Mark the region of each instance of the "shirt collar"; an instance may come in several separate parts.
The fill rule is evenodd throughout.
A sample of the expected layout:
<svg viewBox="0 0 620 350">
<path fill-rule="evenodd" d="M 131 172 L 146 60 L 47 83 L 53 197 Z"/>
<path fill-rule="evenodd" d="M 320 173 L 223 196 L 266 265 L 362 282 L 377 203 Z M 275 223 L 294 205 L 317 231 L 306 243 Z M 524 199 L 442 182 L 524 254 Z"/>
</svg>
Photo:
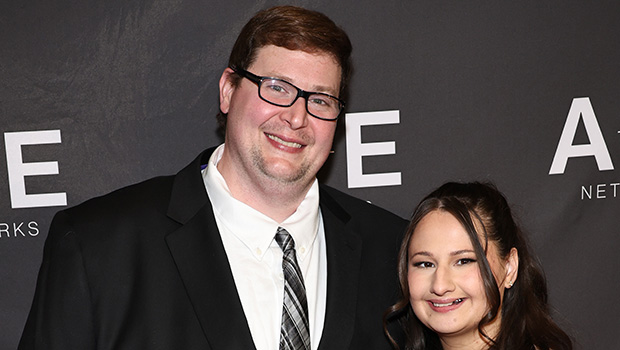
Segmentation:
<svg viewBox="0 0 620 350">
<path fill-rule="evenodd" d="M 295 242 L 297 256 L 298 260 L 302 260 L 308 255 L 317 236 L 319 221 L 319 191 L 318 182 L 315 177 L 314 182 L 296 211 L 282 222 L 278 223 L 269 217 L 233 197 L 223 177 L 216 167 L 222 156 L 225 144 L 222 144 L 214 151 L 209 160 L 208 165 L 203 171 L 203 180 L 215 213 L 227 230 L 237 237 L 257 258 L 261 259 L 272 243 L 278 227 L 283 227 L 291 234 Z"/>
</svg>

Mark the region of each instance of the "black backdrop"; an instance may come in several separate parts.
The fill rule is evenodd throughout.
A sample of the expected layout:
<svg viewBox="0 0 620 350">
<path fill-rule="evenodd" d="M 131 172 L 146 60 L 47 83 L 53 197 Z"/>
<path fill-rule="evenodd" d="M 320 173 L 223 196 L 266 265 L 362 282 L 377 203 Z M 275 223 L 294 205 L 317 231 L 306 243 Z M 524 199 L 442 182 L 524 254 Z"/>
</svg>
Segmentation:
<svg viewBox="0 0 620 350">
<path fill-rule="evenodd" d="M 575 1 L 463 2 L 459 1 L 289 1 L 324 12 L 347 30 L 354 44 L 354 71 L 346 117 L 341 122 L 333 154 L 319 177 L 331 185 L 407 217 L 423 195 L 447 180 L 494 180 L 516 209 L 546 270 L 557 321 L 572 333 L 582 349 L 618 349 L 619 305 L 616 301 L 620 284 L 620 236 L 620 101 L 618 97 L 620 50 L 616 36 L 620 31 L 620 3 L 613 1 Z M 59 209 L 151 176 L 174 173 L 204 148 L 221 142 L 216 130 L 217 82 L 238 31 L 251 15 L 280 1 L 211 2 L 191 0 L 25 1 L 11 0 L 0 3 L 0 296 L 0 349 L 15 348 L 29 309 L 44 242 L 52 215 Z M 550 171 L 555 157 L 559 170 Z M 361 160 L 364 176 L 355 165 Z"/>
</svg>

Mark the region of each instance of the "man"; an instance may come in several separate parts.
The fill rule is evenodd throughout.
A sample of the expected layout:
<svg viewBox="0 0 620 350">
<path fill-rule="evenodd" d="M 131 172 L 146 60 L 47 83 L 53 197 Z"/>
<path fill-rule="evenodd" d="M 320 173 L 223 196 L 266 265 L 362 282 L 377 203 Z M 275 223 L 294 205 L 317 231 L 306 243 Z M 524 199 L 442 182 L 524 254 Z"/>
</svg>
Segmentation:
<svg viewBox="0 0 620 350">
<path fill-rule="evenodd" d="M 348 77 L 351 46 L 346 34 L 323 14 L 287 5 L 260 12 L 243 28 L 220 80 L 220 118 L 225 124 L 225 144 L 206 151 L 175 176 L 154 178 L 60 212 L 54 218 L 46 244 L 33 305 L 19 349 L 355 349 L 380 349 L 389 347 L 382 330 L 381 314 L 393 301 L 397 289 L 395 259 L 406 221 L 388 212 L 317 183 L 316 174 L 329 155 L 338 117 L 345 103 L 339 99 Z"/>
</svg>

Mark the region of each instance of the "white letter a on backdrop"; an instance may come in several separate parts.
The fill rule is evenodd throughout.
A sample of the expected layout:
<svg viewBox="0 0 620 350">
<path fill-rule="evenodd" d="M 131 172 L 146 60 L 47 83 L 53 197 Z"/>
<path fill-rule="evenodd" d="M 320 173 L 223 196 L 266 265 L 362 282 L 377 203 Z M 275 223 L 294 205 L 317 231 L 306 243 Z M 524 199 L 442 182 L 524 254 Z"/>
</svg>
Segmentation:
<svg viewBox="0 0 620 350">
<path fill-rule="evenodd" d="M 574 98 L 567 117 L 550 170 L 549 175 L 564 173 L 569 158 L 574 157 L 578 157 L 595 156 L 599 171 L 610 170 L 614 169 L 613 164 L 591 103 L 589 97 L 582 97 L 580 98 Z M 577 130 L 580 117 L 583 118 L 586 133 L 590 141 L 589 144 L 572 145 Z"/>
</svg>

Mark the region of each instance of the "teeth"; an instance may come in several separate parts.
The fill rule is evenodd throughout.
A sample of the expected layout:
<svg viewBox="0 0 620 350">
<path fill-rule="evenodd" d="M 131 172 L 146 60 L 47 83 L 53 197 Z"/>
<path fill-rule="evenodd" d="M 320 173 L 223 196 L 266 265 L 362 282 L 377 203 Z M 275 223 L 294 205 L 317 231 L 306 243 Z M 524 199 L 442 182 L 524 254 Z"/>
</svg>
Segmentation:
<svg viewBox="0 0 620 350">
<path fill-rule="evenodd" d="M 286 146 L 296 148 L 301 148 L 302 146 L 303 145 L 293 142 L 288 142 L 281 139 L 273 135 L 268 134 L 267 136 L 271 139 Z"/>
<path fill-rule="evenodd" d="M 450 303 L 431 303 L 436 307 L 444 307 L 452 305 L 455 305 L 460 303 L 464 300 L 460 298 L 457 299 Z"/>
</svg>

